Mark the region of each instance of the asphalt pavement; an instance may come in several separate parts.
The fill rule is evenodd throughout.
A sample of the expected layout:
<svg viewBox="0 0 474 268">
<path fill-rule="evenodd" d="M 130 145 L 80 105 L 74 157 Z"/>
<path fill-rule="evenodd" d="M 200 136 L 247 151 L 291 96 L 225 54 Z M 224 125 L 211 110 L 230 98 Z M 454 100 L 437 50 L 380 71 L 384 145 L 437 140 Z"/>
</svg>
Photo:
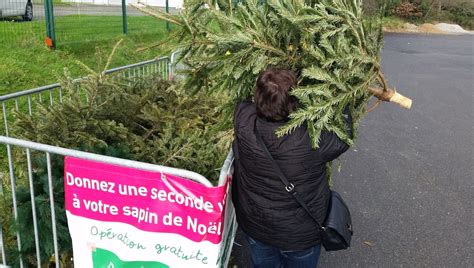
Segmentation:
<svg viewBox="0 0 474 268">
<path fill-rule="evenodd" d="M 474 267 L 474 212 L 473 208 L 474 192 L 474 36 L 453 36 L 398 34 L 386 34 L 382 63 L 385 74 L 391 85 L 396 87 L 398 91 L 413 99 L 412 110 L 405 110 L 393 104 L 384 103 L 361 121 L 358 138 L 354 147 L 342 156 L 342 169 L 340 173 L 334 172 L 334 189 L 342 194 L 351 210 L 355 232 L 350 250 L 334 252 L 322 252 L 319 267 L 445 267 L 462 268 Z M 236 241 L 240 246 L 234 245 L 233 261 L 239 267 L 248 267 L 245 244 L 238 236 Z"/>
</svg>

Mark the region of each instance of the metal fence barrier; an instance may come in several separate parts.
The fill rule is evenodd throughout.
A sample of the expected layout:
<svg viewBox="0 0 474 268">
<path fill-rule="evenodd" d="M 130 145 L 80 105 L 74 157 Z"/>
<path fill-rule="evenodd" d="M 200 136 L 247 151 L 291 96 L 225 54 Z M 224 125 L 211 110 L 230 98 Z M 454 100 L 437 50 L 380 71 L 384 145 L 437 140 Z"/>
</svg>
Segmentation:
<svg viewBox="0 0 474 268">
<path fill-rule="evenodd" d="M 170 30 L 166 22 L 157 20 L 153 17 L 146 15 L 129 4 L 138 2 L 133 0 L 8 0 L 0 0 L 0 42 L 11 42 L 16 43 L 27 42 L 31 40 L 43 40 L 47 38 L 49 46 L 61 45 L 89 41 L 105 40 L 118 37 L 123 34 L 151 34 L 158 35 Z M 168 1 L 151 1 L 147 4 L 163 6 L 165 11 L 169 11 Z M 170 11 L 175 13 L 176 9 Z"/>
<path fill-rule="evenodd" d="M 45 16 L 44 9 L 44 0 L 34 0 L 30 1 L 24 0 L 18 0 L 14 1 L 10 0 L 0 0 L 0 40 L 4 42 L 11 42 L 18 43 L 23 40 L 40 39 L 44 38 L 46 30 L 46 25 L 44 20 Z"/>
<path fill-rule="evenodd" d="M 12 151 L 14 149 L 23 151 L 26 156 L 27 177 L 31 200 L 31 205 L 36 255 L 36 260 L 39 268 L 41 263 L 40 254 L 40 245 L 38 225 L 38 216 L 35 204 L 35 192 L 33 178 L 32 155 L 41 155 L 46 159 L 49 201 L 51 214 L 52 236 L 54 247 L 54 257 L 56 267 L 60 267 L 54 196 L 53 178 L 52 174 L 53 166 L 51 159 L 54 155 L 65 156 L 70 156 L 78 158 L 150 171 L 167 173 L 193 180 L 209 187 L 213 184 L 200 174 L 185 170 L 135 161 L 101 155 L 28 141 L 9 137 L 9 122 L 8 109 L 14 109 L 19 111 L 23 110 L 31 115 L 35 101 L 48 101 L 51 106 L 60 104 L 64 96 L 60 83 L 36 88 L 6 95 L 0 97 L 2 105 L 2 115 L 5 127 L 5 136 L 0 136 L 0 143 L 6 146 L 7 162 L 10 180 L 14 220 L 18 221 L 18 205 L 16 193 L 16 187 L 17 183 Z M 158 74 L 165 78 L 171 79 L 173 75 L 173 63 L 168 56 L 156 59 L 107 70 L 106 74 L 120 76 L 131 80 L 142 79 L 152 74 Z M 233 156 L 231 150 L 221 170 L 218 185 L 224 185 L 227 179 L 228 172 L 231 168 Z M 0 225 L 0 249 L 1 255 L 0 267 L 9 267 L 6 258 L 5 236 Z M 18 251 L 22 251 L 22 238 L 20 232 L 16 230 L 16 240 Z M 25 267 L 23 256 L 20 255 L 19 267 Z M 175 60 L 177 53 L 173 53 L 171 58 Z M 0 183 L 0 193 L 5 192 Z M 22 107 L 21 103 L 25 103 L 27 107 Z M 0 181 L 5 174 L 0 174 Z M 79 85 L 81 79 L 76 79 Z"/>
<path fill-rule="evenodd" d="M 9 136 L 9 117 L 8 110 L 14 108 L 17 112 L 21 111 L 21 106 L 26 106 L 29 115 L 32 115 L 35 103 L 41 103 L 48 101 L 51 107 L 52 106 L 63 101 L 64 93 L 59 82 L 49 85 L 0 96 L 0 101 L 2 105 L 2 115 L 5 128 L 4 132 L 5 136 Z M 152 74 L 159 74 L 164 79 L 171 79 L 173 64 L 168 56 L 115 68 L 105 71 L 105 74 L 112 75 L 130 80 L 131 81 L 136 81 Z M 75 80 L 78 90 L 80 90 L 80 82 L 81 78 Z"/>
</svg>

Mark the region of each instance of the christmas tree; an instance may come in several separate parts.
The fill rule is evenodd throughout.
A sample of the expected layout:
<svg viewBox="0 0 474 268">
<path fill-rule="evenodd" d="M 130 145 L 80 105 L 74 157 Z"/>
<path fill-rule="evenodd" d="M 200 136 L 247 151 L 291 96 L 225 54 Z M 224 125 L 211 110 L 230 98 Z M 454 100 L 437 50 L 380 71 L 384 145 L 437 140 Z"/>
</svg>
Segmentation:
<svg viewBox="0 0 474 268">
<path fill-rule="evenodd" d="M 228 116 L 226 122 L 231 123 L 230 116 L 234 106 L 237 102 L 252 96 L 256 79 L 261 72 L 272 66 L 293 70 L 299 74 L 299 85 L 291 93 L 299 99 L 300 107 L 290 115 L 290 122 L 276 132 L 280 136 L 286 135 L 306 121 L 312 140 L 313 147 L 317 147 L 321 131 L 325 130 L 334 132 L 349 145 L 354 141 L 347 135 L 343 117 L 344 107 L 349 106 L 354 122 L 354 130 L 358 121 L 365 113 L 368 100 L 374 94 L 382 100 L 395 101 L 408 107 L 411 103 L 393 90 L 388 90 L 380 65 L 380 53 L 383 43 L 383 35 L 380 20 L 364 20 L 361 0 L 250 0 L 241 2 L 212 0 L 188 0 L 179 16 L 173 16 L 146 8 L 139 7 L 144 12 L 169 21 L 179 26 L 174 35 L 180 45 L 182 62 L 187 66 L 184 87 L 193 92 L 226 92 L 230 97 L 226 107 Z"/>
<path fill-rule="evenodd" d="M 208 98 L 202 93 L 191 95 L 183 91 L 177 81 L 162 80 L 161 74 L 152 74 L 138 80 L 124 78 L 119 74 L 106 76 L 105 71 L 109 66 L 119 41 L 104 65 L 100 53 L 97 59 L 99 70 L 95 70 L 81 63 L 89 75 L 79 80 L 73 78 L 67 70 L 61 78 L 63 97 L 60 105 L 50 106 L 49 102 L 38 103 L 31 115 L 20 110 L 13 113 L 14 118 L 11 135 L 17 138 L 104 155 L 179 168 L 197 172 L 215 183 L 218 179 L 220 168 L 226 157 L 227 149 L 221 142 L 221 132 L 214 127 L 222 120 L 221 112 L 216 108 L 222 106 L 220 98 Z M 47 166 L 43 152 L 34 151 L 31 154 L 36 210 L 38 214 L 39 238 L 42 242 L 40 249 L 42 264 L 36 264 L 36 249 L 34 236 L 31 199 L 26 170 L 27 166 L 23 150 L 12 150 L 12 159 L 15 167 L 16 191 L 18 210 L 18 222 L 12 213 L 12 194 L 7 190 L 0 194 L 0 211 L 4 212 L 0 218 L 0 225 L 5 229 L 5 248 L 9 255 L 8 263 L 14 263 L 13 267 L 19 266 L 20 253 L 27 267 L 49 267 L 54 253 L 53 241 L 45 238 L 51 236 L 51 209 L 49 201 Z M 64 207 L 64 190 L 63 183 L 64 167 L 63 158 L 57 155 L 52 155 L 52 176 L 55 190 L 54 195 L 61 267 L 70 267 L 71 247 Z M 21 238 L 22 249 L 19 253 L 15 238 L 17 230 Z M 0 174 L 9 174 L 9 165 L 0 165 Z"/>
</svg>

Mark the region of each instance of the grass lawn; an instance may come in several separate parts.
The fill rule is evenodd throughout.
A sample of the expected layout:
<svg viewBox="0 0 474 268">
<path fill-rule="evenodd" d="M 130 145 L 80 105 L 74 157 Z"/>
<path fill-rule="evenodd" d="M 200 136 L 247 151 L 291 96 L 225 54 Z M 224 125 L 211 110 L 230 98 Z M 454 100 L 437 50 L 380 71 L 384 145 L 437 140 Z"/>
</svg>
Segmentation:
<svg viewBox="0 0 474 268">
<path fill-rule="evenodd" d="M 56 17 L 56 32 L 58 47 L 54 50 L 47 49 L 43 42 L 44 34 L 44 21 L 22 22 L 16 22 L 0 21 L 0 95 L 54 83 L 58 81 L 58 76 L 64 73 L 64 68 L 68 69 L 73 76 L 83 76 L 86 72 L 77 64 L 78 60 L 97 69 L 98 58 L 101 57 L 105 60 L 115 43 L 122 38 L 124 39 L 116 54 L 110 67 L 120 66 L 154 58 L 168 53 L 172 48 L 167 49 L 162 47 L 150 49 L 143 52 L 137 52 L 138 48 L 147 47 L 168 37 L 168 33 L 165 28 L 165 22 L 151 17 L 128 17 L 128 36 L 123 36 L 122 31 L 122 21 L 120 16 L 74 16 Z"/>
<path fill-rule="evenodd" d="M 397 17 L 391 16 L 389 17 L 387 17 L 383 18 L 383 24 L 385 28 L 390 29 L 403 29 L 406 22 L 406 21 L 403 20 Z"/>
</svg>

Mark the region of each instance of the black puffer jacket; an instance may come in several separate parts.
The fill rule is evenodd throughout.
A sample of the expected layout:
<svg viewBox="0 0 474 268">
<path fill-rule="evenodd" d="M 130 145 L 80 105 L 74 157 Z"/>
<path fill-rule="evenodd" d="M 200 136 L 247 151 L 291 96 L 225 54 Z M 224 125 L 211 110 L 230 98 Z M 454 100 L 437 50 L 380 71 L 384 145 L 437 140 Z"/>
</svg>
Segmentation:
<svg viewBox="0 0 474 268">
<path fill-rule="evenodd" d="M 332 133 L 322 133 L 318 150 L 312 149 L 306 126 L 301 126 L 289 135 L 279 138 L 275 134 L 276 129 L 286 123 L 282 122 L 269 122 L 258 117 L 254 104 L 250 102 L 242 102 L 236 106 L 234 122 L 235 132 L 235 140 L 233 146 L 235 157 L 235 169 L 233 183 L 233 200 L 239 225 L 244 232 L 250 236 L 265 243 L 287 250 L 303 250 L 321 243 L 319 232 L 317 226 L 307 213 L 303 210 L 290 194 L 285 191 L 284 186 L 273 169 L 270 161 L 256 139 L 255 129 L 256 127 L 268 149 L 289 181 L 293 183 L 298 191 L 313 213 L 322 223 L 325 218 L 328 206 L 330 193 L 325 173 L 325 164 L 334 159 L 347 150 L 348 146 Z"/>
</svg>

